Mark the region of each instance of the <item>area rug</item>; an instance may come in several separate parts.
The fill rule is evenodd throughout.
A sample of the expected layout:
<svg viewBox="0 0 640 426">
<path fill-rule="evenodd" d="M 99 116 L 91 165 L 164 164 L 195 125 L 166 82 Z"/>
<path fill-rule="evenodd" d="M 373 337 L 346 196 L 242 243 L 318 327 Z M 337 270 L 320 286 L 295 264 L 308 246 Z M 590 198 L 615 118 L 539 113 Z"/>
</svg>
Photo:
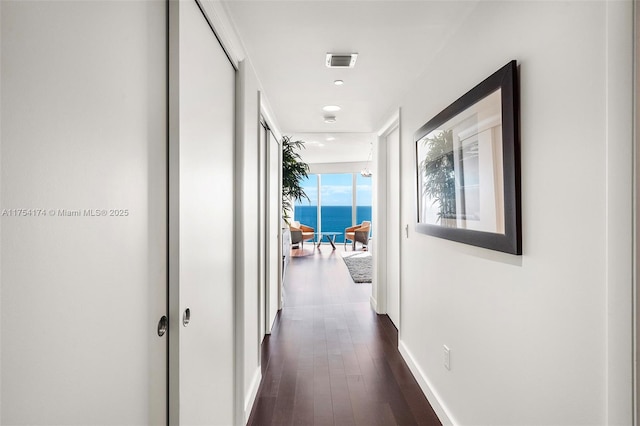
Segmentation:
<svg viewBox="0 0 640 426">
<path fill-rule="evenodd" d="M 370 253 L 366 252 L 346 252 L 341 255 L 350 273 L 352 278 L 355 283 L 372 283 L 372 257 Z"/>
</svg>

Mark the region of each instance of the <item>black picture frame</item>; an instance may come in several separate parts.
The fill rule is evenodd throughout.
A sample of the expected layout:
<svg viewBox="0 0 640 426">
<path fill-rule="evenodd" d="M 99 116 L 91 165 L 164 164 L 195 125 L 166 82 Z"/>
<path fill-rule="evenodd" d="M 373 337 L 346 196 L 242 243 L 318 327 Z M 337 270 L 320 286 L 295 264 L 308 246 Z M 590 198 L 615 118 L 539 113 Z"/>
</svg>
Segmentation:
<svg viewBox="0 0 640 426">
<path fill-rule="evenodd" d="M 522 255 L 520 181 L 519 85 L 517 63 L 512 60 L 439 113 L 415 132 L 417 196 L 416 232 L 428 235 L 516 255 Z"/>
</svg>

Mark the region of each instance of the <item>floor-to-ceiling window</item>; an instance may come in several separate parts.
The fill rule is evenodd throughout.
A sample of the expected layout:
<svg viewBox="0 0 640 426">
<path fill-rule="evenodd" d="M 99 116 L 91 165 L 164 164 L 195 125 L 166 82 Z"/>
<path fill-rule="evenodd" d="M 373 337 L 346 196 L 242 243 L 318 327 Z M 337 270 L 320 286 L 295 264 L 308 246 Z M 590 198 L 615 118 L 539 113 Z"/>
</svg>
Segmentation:
<svg viewBox="0 0 640 426">
<path fill-rule="evenodd" d="M 307 178 L 301 181 L 301 186 L 309 198 L 300 201 L 296 201 L 294 211 L 294 220 L 318 230 L 319 229 L 318 216 L 318 175 L 310 174 Z"/>
<path fill-rule="evenodd" d="M 356 174 L 356 223 L 361 223 L 364 221 L 371 221 L 372 217 L 372 186 L 371 177 L 365 177 L 359 174 Z"/>
<path fill-rule="evenodd" d="M 343 242 L 345 229 L 366 220 L 371 222 L 371 178 L 364 177 L 359 174 L 347 173 L 340 174 L 311 174 L 301 182 L 302 186 L 309 198 L 295 203 L 294 220 L 313 228 L 318 232 L 338 232 L 343 234 L 336 237 L 336 242 Z"/>
<path fill-rule="evenodd" d="M 345 228 L 352 226 L 353 198 L 353 174 L 322 174 L 320 187 L 321 197 L 321 220 L 322 232 L 337 232 L 344 233 Z M 338 235 L 335 240 L 339 242 L 344 242 L 344 235 Z"/>
</svg>

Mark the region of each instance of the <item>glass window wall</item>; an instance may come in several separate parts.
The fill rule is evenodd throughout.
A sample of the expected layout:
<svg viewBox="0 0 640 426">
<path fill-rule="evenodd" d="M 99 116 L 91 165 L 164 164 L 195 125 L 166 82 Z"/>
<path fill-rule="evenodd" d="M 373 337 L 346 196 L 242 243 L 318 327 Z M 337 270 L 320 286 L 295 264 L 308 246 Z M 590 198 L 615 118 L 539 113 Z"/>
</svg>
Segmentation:
<svg viewBox="0 0 640 426">
<path fill-rule="evenodd" d="M 313 227 L 317 233 L 319 228 L 318 223 L 318 175 L 314 175 L 312 174 L 301 182 L 301 186 L 309 198 L 309 200 L 304 199 L 300 202 L 296 201 L 294 209 L 294 220 L 299 222 L 302 224 Z"/>
<path fill-rule="evenodd" d="M 338 232 L 342 234 L 336 237 L 336 242 L 344 243 L 344 233 L 345 229 L 366 220 L 371 222 L 372 198 L 371 178 L 364 177 L 359 174 L 347 173 L 349 174 L 325 174 L 319 175 L 311 174 L 302 182 L 302 186 L 309 197 L 310 201 L 295 202 L 294 220 L 314 228 L 316 232 Z"/>
<path fill-rule="evenodd" d="M 358 173 L 356 176 L 356 223 L 358 224 L 364 221 L 372 221 L 372 179 L 369 177 L 364 177 Z"/>
</svg>

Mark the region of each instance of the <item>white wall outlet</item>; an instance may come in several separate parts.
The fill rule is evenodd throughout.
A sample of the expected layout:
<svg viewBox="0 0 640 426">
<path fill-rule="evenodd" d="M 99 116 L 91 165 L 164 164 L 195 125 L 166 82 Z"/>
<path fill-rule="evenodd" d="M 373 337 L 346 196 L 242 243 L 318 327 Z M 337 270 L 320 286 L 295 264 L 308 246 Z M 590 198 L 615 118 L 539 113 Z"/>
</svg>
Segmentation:
<svg viewBox="0 0 640 426">
<path fill-rule="evenodd" d="M 445 345 L 443 345 L 444 352 L 443 353 L 444 362 L 444 366 L 447 370 L 451 370 L 451 364 L 450 353 L 450 349 Z"/>
</svg>

